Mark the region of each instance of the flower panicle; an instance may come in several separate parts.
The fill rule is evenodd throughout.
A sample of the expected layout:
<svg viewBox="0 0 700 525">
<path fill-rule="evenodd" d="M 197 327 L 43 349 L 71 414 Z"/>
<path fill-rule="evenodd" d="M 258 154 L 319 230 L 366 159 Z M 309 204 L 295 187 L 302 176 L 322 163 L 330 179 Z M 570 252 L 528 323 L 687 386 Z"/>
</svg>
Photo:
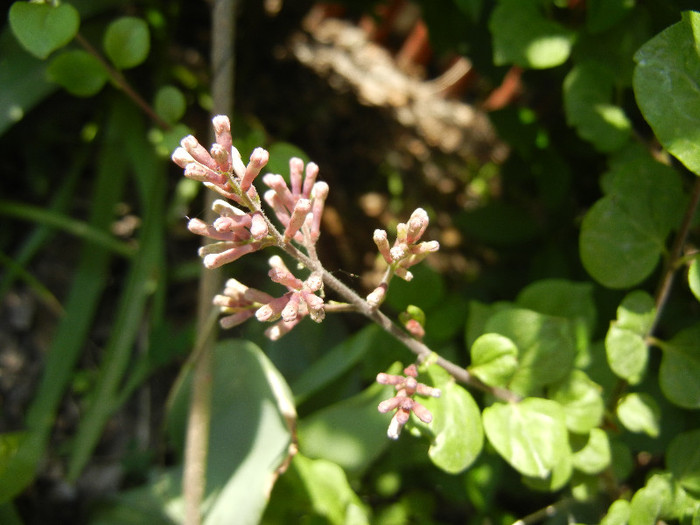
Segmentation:
<svg viewBox="0 0 700 525">
<path fill-rule="evenodd" d="M 379 384 L 392 385 L 396 388 L 396 396 L 379 403 L 378 408 L 379 413 L 385 413 L 395 410 L 387 432 L 389 438 L 397 440 L 405 424 L 409 421 L 411 412 L 423 422 L 427 424 L 432 421 L 432 415 L 428 409 L 413 398 L 415 394 L 432 397 L 440 397 L 441 391 L 417 381 L 418 372 L 416 366 L 412 364 L 404 369 L 404 375 L 395 375 L 383 373 L 378 374 L 376 380 Z"/>
</svg>

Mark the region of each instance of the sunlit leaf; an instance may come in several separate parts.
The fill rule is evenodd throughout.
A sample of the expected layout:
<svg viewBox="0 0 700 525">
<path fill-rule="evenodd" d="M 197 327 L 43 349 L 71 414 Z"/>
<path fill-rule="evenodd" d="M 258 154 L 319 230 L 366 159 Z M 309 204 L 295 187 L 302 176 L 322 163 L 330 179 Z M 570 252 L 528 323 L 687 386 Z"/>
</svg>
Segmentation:
<svg viewBox="0 0 700 525">
<path fill-rule="evenodd" d="M 596 474 L 602 471 L 610 465 L 611 461 L 611 451 L 609 439 L 607 433 L 603 430 L 599 428 L 594 428 L 590 431 L 586 443 L 580 450 L 576 450 L 573 455 L 573 464 L 576 469 L 587 474 Z"/>
<path fill-rule="evenodd" d="M 485 383 L 492 386 L 506 386 L 518 366 L 518 349 L 511 340 L 498 334 L 485 334 L 477 339 L 470 349 L 471 357 L 471 364 L 468 370 L 475 375 Z"/>
<path fill-rule="evenodd" d="M 637 102 L 645 118 L 651 126 L 660 142 L 690 170 L 700 176 L 700 128 L 697 124 L 697 117 L 700 112 L 700 87 L 697 81 L 700 76 L 700 13 L 695 11 L 684 11 L 682 15 L 682 20 L 666 29 L 642 46 L 634 56 L 637 66 L 634 73 L 633 83 Z"/>
<path fill-rule="evenodd" d="M 659 436 L 661 414 L 657 403 L 653 397 L 647 394 L 631 393 L 622 397 L 618 403 L 616 412 L 618 417 L 624 426 L 631 432 L 643 432 L 652 437 Z"/>
<path fill-rule="evenodd" d="M 600 424 L 604 410 L 604 403 L 602 397 L 602 388 L 594 382 L 582 370 L 573 370 L 571 374 L 564 380 L 551 386 L 548 391 L 549 397 L 563 406 L 567 427 L 570 431 L 582 434 L 587 433 Z"/>
<path fill-rule="evenodd" d="M 680 482 L 684 489 L 692 493 L 697 497 L 700 497 L 700 430 L 695 430 L 686 432 L 675 437 L 668 448 L 666 463 L 674 478 Z"/>
<path fill-rule="evenodd" d="M 571 453 L 569 446 L 563 408 L 554 401 L 538 398 L 528 398 L 519 403 L 507 404 L 497 403 L 486 408 L 483 413 L 483 422 L 486 435 L 491 443 L 501 456 L 517 470 L 528 477 L 547 478 L 558 463 L 567 460 Z"/>
</svg>

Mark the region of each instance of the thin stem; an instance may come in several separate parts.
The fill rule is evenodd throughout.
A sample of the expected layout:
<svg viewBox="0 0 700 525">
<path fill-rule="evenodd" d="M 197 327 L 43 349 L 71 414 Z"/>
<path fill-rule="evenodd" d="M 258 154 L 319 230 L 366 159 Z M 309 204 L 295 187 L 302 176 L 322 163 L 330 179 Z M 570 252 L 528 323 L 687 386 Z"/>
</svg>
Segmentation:
<svg viewBox="0 0 700 525">
<path fill-rule="evenodd" d="M 655 303 L 657 312 L 654 321 L 653 327 L 648 331 L 651 335 L 659 320 L 662 312 L 668 299 L 684 246 L 692 224 L 693 219 L 700 203 L 700 177 L 696 177 L 690 200 L 682 221 L 681 225 L 675 238 L 666 262 L 662 278 L 656 292 Z"/>
<path fill-rule="evenodd" d="M 131 86 L 124 76 L 118 70 L 111 66 L 97 50 L 92 45 L 89 41 L 78 32 L 75 37 L 76 41 L 89 53 L 95 57 L 105 69 L 112 80 L 127 96 L 133 100 L 135 104 L 141 108 L 145 114 L 161 128 L 165 130 L 171 129 L 171 125 L 162 119 L 154 110 Z"/>
</svg>

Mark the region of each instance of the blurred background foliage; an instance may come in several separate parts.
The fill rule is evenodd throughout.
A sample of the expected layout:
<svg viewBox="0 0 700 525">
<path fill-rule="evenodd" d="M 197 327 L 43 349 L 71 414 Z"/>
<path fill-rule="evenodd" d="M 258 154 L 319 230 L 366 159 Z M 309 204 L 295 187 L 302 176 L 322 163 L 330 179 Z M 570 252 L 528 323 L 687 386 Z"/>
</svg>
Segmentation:
<svg viewBox="0 0 700 525">
<path fill-rule="evenodd" d="M 632 85 L 635 53 L 644 42 L 681 19 L 681 11 L 697 7 L 692 0 L 422 0 L 415 2 L 346 1 L 333 4 L 238 1 L 234 127 L 237 145 L 245 158 L 258 144 L 271 150 L 270 171 L 285 174 L 292 154 L 316 161 L 331 189 L 319 254 L 329 270 L 361 292 L 369 291 L 378 273 L 371 231 L 393 227 L 419 205 L 431 213 L 430 237 L 441 241 L 441 253 L 416 271 L 413 283 L 394 282 L 385 309 L 394 316 L 413 303 L 426 312 L 426 343 L 445 357 L 468 366 L 470 348 L 488 319 L 507 300 L 530 306 L 524 288 L 542 278 L 588 283 L 576 298 L 592 309 L 587 337 L 600 347 L 630 287 L 653 294 L 664 269 L 658 264 L 669 232 L 678 226 L 694 176 L 674 159 L 665 158 L 672 175 L 659 248 L 641 250 L 650 261 L 619 276 L 578 245 L 583 220 L 589 209 L 622 180 L 603 173 L 646 170 L 637 160 L 648 151 L 663 156 L 635 101 Z M 170 163 L 169 155 L 186 133 L 207 136 L 211 109 L 209 60 L 210 10 L 208 3 L 176 1 L 72 0 L 57 6 L 16 2 L 2 21 L 0 39 L 0 147 L 3 161 L 0 197 L 0 360 L 0 523 L 172 523 L 181 521 L 179 481 L 189 353 L 195 344 L 194 322 L 200 264 L 185 218 L 204 214 L 200 189 Z M 388 391 L 372 382 L 377 373 L 413 360 L 400 344 L 356 316 L 330 317 L 321 326 L 305 322 L 277 343 L 264 340 L 260 324 L 251 323 L 221 335 L 208 480 L 208 521 L 236 512 L 240 523 L 508 523 L 554 504 L 562 511 L 549 521 L 597 523 L 612 500 L 645 486 L 645 475 L 663 464 L 671 438 L 697 426 L 697 413 L 666 402 L 656 381 L 660 355 L 651 353 L 646 371 L 615 370 L 655 401 L 630 410 L 633 418 L 652 404 L 664 414 L 662 429 L 652 415 L 613 444 L 609 487 L 599 490 L 582 477 L 564 494 L 531 486 L 488 446 L 469 469 L 456 475 L 436 467 L 428 455 L 429 441 L 405 435 L 396 444 L 384 438 L 388 419 L 375 410 Z M 415 61 L 411 76 L 435 79 L 461 56 L 472 63 L 463 87 L 449 96 L 485 112 L 507 154 L 466 157 L 425 142 L 414 155 L 399 144 L 405 130 L 388 110 L 360 103 L 351 89 L 339 88 L 295 60 L 291 45 L 310 11 L 339 13 L 352 26 L 383 28 L 391 10 L 416 13 L 427 30 L 427 58 Z M 667 340 L 697 320 L 698 303 L 686 286 L 678 286 L 669 298 L 655 335 Z M 241 470 L 243 462 L 271 465 L 283 455 L 294 431 L 303 451 L 276 484 L 266 507 L 272 468 Z M 266 259 L 264 255 L 239 261 L 225 273 L 274 294 L 275 286 L 265 282 Z M 611 400 L 620 384 L 606 366 L 593 362 L 588 371 Z M 294 402 L 299 419 L 295 430 L 256 406 L 279 408 Z M 404 29 L 378 41 L 396 56 L 410 36 Z M 655 200 L 661 190 L 651 185 L 643 198 Z M 698 242 L 695 221 L 688 244 Z"/>
</svg>

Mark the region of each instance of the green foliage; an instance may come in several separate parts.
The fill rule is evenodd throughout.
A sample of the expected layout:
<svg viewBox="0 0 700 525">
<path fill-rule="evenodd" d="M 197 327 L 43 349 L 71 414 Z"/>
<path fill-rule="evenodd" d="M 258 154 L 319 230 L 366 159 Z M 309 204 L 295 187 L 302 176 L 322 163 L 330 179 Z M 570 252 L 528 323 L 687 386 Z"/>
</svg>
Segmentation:
<svg viewBox="0 0 700 525">
<path fill-rule="evenodd" d="M 481 78 L 478 89 L 497 87 L 507 67 L 522 72 L 520 98 L 489 116 L 511 153 L 487 178 L 466 165 L 458 207 L 422 201 L 440 227 L 448 221 L 467 241 L 457 269 L 469 267 L 469 276 L 416 265 L 413 282 L 393 281 L 382 310 L 400 320 L 416 319 L 426 330 L 425 342 L 435 353 L 419 364 L 419 382 L 441 389 L 441 397 L 415 397 L 433 416 L 427 425 L 413 415 L 396 443 L 385 437 L 391 414 L 378 413 L 377 404 L 395 395 L 394 387 L 375 383 L 377 372 L 399 373 L 414 357 L 380 327 L 338 322 L 299 328 L 277 343 L 262 342 L 258 328 L 245 327 L 245 339 L 224 340 L 216 347 L 203 523 L 508 523 L 540 509 L 555 509 L 561 522 L 617 524 L 698 523 L 700 515 L 700 324 L 697 319 L 700 285 L 695 176 L 700 174 L 700 13 L 682 10 L 683 1 L 440 0 L 422 2 L 433 48 L 453 56 L 468 49 Z M 30 497 L 43 464 L 60 464 L 67 481 L 79 483 L 116 414 L 126 414 L 134 393 L 165 383 L 179 369 L 166 415 L 168 464 L 154 459 L 117 494 L 93 508 L 90 523 L 177 523 L 182 521 L 182 462 L 192 363 L 182 357 L 193 344 L 190 320 L 174 309 L 198 272 L 173 260 L 184 215 L 200 216 L 196 190 L 184 183 L 171 193 L 164 160 L 183 135 L 207 112 L 207 77 L 172 58 L 200 44 L 176 33 L 191 8 L 103 2 L 47 3 L 17 1 L 9 9 L 9 26 L 0 38 L 0 131 L 10 174 L 4 178 L 0 214 L 9 225 L 0 235 L 1 298 L 21 284 L 57 313 L 39 382 L 17 431 L 0 433 L 0 522 L 22 523 L 12 500 Z M 290 155 L 309 159 L 288 130 L 277 129 L 268 170 L 288 177 Z M 75 249 L 64 286 L 43 282 L 37 261 L 65 248 Z M 390 183 L 395 204 L 434 194 L 397 175 Z M 244 157 L 267 139 L 260 125 L 236 142 Z M 462 385 L 436 363 L 437 355 L 450 359 L 474 379 Z M 259 54 L 240 55 L 250 85 L 261 80 Z M 356 180 L 342 175 L 332 182 L 351 203 Z M 81 413 L 62 442 L 64 403 Z M 131 233 L 115 235 L 114 224 L 135 215 L 139 224 Z M 460 205 L 473 187 L 483 182 L 479 202 Z M 261 264 L 235 268 L 236 276 L 259 272 Z M 152 100 L 151 124 L 136 108 Z M 352 223 L 347 243 L 367 224 Z M 81 390 L 72 387 L 80 376 L 91 378 Z M 323 236 L 333 250 L 335 236 Z"/>
</svg>

